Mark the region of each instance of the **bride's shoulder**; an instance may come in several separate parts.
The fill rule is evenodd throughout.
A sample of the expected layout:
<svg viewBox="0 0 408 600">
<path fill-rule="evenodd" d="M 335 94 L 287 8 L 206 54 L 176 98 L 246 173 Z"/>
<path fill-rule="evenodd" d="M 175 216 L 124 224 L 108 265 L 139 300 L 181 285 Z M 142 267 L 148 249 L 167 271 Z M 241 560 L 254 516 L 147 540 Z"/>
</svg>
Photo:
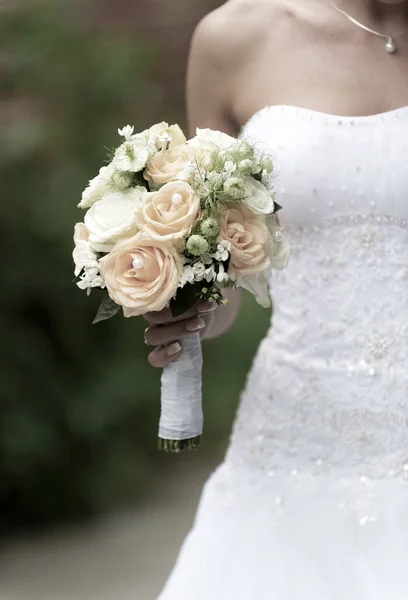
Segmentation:
<svg viewBox="0 0 408 600">
<path fill-rule="evenodd" d="M 221 58 L 240 60 L 243 53 L 247 53 L 248 49 L 261 42 L 265 35 L 270 35 L 275 22 L 282 19 L 287 12 L 287 3 L 283 0 L 229 0 L 220 7 L 211 12 L 203 18 L 196 28 L 193 39 L 194 45 Z"/>
</svg>

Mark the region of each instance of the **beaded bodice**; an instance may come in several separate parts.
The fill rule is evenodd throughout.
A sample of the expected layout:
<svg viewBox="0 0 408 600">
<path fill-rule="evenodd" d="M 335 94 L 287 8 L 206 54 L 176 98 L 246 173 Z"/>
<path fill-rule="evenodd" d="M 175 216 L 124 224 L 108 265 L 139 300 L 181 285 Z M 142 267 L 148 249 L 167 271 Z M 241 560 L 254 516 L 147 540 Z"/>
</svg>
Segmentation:
<svg viewBox="0 0 408 600">
<path fill-rule="evenodd" d="M 354 471 L 372 477 L 408 477 L 408 197 L 408 108 L 367 117 L 343 118 L 298 108 L 274 106 L 261 110 L 246 125 L 243 135 L 265 146 L 277 159 L 277 200 L 283 207 L 281 219 L 292 248 L 289 266 L 285 271 L 273 273 L 271 285 L 274 308 L 271 327 L 260 347 L 242 400 L 228 456 L 229 461 L 247 465 L 256 470 L 295 469 L 316 473 L 335 470 Z"/>
</svg>

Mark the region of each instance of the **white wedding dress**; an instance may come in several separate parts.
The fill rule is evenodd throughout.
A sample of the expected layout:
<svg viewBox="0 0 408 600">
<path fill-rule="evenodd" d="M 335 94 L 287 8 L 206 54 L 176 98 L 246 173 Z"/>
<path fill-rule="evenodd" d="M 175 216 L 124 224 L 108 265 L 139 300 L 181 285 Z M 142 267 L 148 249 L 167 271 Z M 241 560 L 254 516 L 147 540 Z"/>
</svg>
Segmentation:
<svg viewBox="0 0 408 600">
<path fill-rule="evenodd" d="M 287 106 L 272 106 L 259 111 L 246 125 L 243 135 L 266 146 L 277 159 L 277 201 L 284 207 L 280 215 L 292 248 L 288 269 L 273 273 L 271 288 L 274 304 L 273 323 L 258 352 L 241 401 L 227 457 L 205 486 L 195 522 L 160 600 L 408 600 L 408 108 L 366 117 L 339 117 Z"/>
</svg>

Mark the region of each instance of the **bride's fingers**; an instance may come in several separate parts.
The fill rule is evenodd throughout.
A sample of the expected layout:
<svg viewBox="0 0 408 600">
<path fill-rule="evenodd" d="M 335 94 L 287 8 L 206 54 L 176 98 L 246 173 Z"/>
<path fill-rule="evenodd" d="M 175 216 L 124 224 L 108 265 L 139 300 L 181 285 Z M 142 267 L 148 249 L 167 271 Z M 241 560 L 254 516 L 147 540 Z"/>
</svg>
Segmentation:
<svg viewBox="0 0 408 600">
<path fill-rule="evenodd" d="M 166 325 L 150 325 L 145 331 L 145 340 L 148 345 L 157 346 L 174 342 L 193 333 L 200 331 L 205 327 L 205 320 L 199 316 L 181 322 L 177 322 Z"/>
<path fill-rule="evenodd" d="M 172 313 L 170 308 L 166 308 L 161 311 L 157 312 L 150 312 L 143 315 L 146 320 L 153 325 L 161 325 L 166 324 L 172 322 L 178 322 L 184 320 L 198 314 L 195 308 L 190 309 L 188 312 L 184 313 L 177 318 L 173 318 Z"/>
<path fill-rule="evenodd" d="M 194 316 L 198 314 L 208 314 L 212 312 L 217 308 L 216 304 L 206 301 L 202 301 L 188 311 L 176 318 L 172 318 L 172 313 L 170 308 L 166 308 L 161 311 L 157 312 L 150 312 L 143 315 L 148 322 L 153 325 L 160 325 L 172 322 L 179 322 L 185 320 Z"/>
<path fill-rule="evenodd" d="M 180 355 L 182 351 L 182 348 L 179 342 L 174 342 L 165 346 L 158 346 L 149 354 L 148 358 L 149 362 L 153 367 L 158 368 L 163 368 L 167 366 L 176 360 Z"/>
</svg>

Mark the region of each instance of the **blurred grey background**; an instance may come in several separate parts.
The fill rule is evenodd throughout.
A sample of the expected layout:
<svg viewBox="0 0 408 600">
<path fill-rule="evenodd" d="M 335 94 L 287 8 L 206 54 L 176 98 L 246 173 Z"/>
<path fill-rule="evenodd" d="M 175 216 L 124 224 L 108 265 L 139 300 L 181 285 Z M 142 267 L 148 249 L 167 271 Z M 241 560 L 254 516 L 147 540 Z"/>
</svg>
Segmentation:
<svg viewBox="0 0 408 600">
<path fill-rule="evenodd" d="M 190 526 L 203 481 L 223 457 L 240 392 L 256 346 L 267 326 L 269 314 L 246 297 L 240 320 L 231 332 L 218 341 L 205 343 L 204 391 L 205 433 L 201 449 L 191 454 L 165 455 L 156 451 L 160 373 L 148 366 L 143 338 L 144 320 L 116 318 L 96 326 L 90 325 L 99 301 L 96 293 L 89 298 L 74 285 L 71 255 L 73 226 L 82 216 L 76 206 L 88 179 L 94 176 L 106 157 L 106 150 L 117 143 L 117 127 L 130 123 L 139 131 L 162 119 L 185 127 L 184 82 L 188 49 L 194 27 L 205 13 L 223 3 L 219 0 L 85 0 L 80 3 L 56 0 L 47 2 L 0 0 L 1 121 L 2 125 L 0 231 L 3 249 L 1 262 L 0 457 L 0 600 L 155 600 L 176 557 L 179 546 Z"/>
</svg>

